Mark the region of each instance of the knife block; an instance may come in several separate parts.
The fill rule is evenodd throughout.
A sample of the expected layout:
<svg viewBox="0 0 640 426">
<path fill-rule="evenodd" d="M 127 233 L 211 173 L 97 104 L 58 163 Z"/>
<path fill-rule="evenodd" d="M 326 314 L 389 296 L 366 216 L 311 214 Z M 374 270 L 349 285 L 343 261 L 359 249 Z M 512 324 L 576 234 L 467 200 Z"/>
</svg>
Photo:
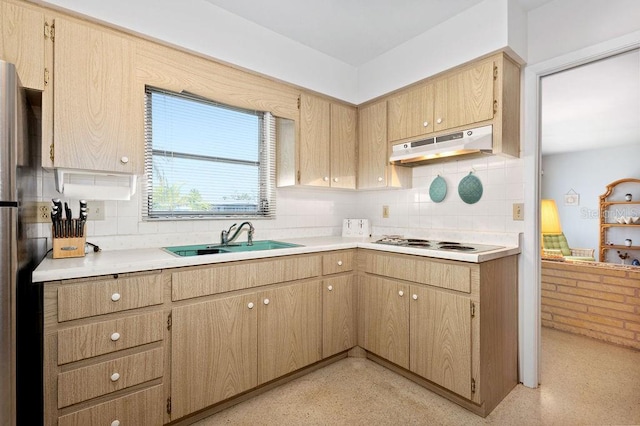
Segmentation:
<svg viewBox="0 0 640 426">
<path fill-rule="evenodd" d="M 85 257 L 85 247 L 86 237 L 82 237 L 64 238 L 52 238 L 53 248 L 53 258 L 56 259 L 62 258 Z"/>
</svg>

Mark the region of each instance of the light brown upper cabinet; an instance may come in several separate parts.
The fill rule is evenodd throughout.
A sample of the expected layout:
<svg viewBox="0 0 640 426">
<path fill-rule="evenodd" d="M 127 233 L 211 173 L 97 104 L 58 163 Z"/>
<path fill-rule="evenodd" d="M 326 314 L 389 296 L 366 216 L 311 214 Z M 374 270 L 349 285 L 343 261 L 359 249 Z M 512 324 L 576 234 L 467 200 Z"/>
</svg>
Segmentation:
<svg viewBox="0 0 640 426">
<path fill-rule="evenodd" d="M 388 105 L 388 141 L 392 143 L 399 141 L 411 141 L 426 137 L 439 136 L 450 131 L 458 131 L 475 126 L 493 125 L 493 152 L 518 157 L 520 148 L 519 136 L 520 108 L 520 66 L 503 53 L 499 53 L 492 56 L 469 63 L 418 83 L 386 98 Z"/>
<path fill-rule="evenodd" d="M 49 27 L 45 28 L 44 14 L 38 10 L 6 2 L 1 2 L 0 7 L 1 14 L 0 19 L 1 28 L 0 51 L 0 59 L 15 64 L 23 87 L 43 91 L 45 84 L 45 38 L 50 36 Z"/>
<path fill-rule="evenodd" d="M 494 70 L 493 61 L 484 61 L 475 66 L 438 80 L 435 85 L 435 121 L 434 126 L 436 131 L 444 130 L 492 119 L 494 112 L 494 86 Z"/>
<path fill-rule="evenodd" d="M 302 93 L 300 99 L 300 133 L 298 179 L 299 185 L 355 189 L 356 170 L 356 145 L 357 137 L 356 132 L 357 112 L 355 108 L 331 102 L 322 98 Z"/>
<path fill-rule="evenodd" d="M 433 84 L 427 83 L 393 96 L 388 99 L 388 140 L 392 141 L 404 139 L 428 134 L 434 132 L 434 125 L 433 121 L 434 113 L 434 88 Z"/>
<path fill-rule="evenodd" d="M 387 142 L 387 101 L 382 101 L 359 108 L 359 142 L 358 189 L 369 189 L 393 187 L 409 187 L 411 180 L 411 170 L 406 167 L 394 166 L 389 163 L 389 146 Z"/>
<path fill-rule="evenodd" d="M 99 171 L 141 174 L 143 170 L 144 139 L 143 134 L 144 89 L 135 82 L 135 44 L 131 40 L 112 31 L 65 19 L 57 18 L 55 24 L 53 76 L 54 82 L 53 111 L 48 112 L 52 115 L 53 129 L 51 156 L 43 155 L 43 166 L 48 167 L 84 169 Z M 51 120 L 51 116 L 42 119 L 46 123 L 47 118 Z"/>
</svg>

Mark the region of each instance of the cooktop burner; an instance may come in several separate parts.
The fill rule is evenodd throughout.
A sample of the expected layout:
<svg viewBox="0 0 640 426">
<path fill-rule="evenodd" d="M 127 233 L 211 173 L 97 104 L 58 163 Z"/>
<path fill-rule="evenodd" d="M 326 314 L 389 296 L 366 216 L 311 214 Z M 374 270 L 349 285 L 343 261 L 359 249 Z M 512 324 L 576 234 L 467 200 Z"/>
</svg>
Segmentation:
<svg viewBox="0 0 640 426">
<path fill-rule="evenodd" d="M 474 252 L 480 252 L 498 249 L 503 247 L 497 246 L 485 245 L 470 243 L 464 243 L 448 241 L 435 241 L 423 239 L 405 238 L 398 235 L 389 235 L 375 241 L 375 243 L 403 247 L 422 248 L 427 249 L 449 251 Z"/>
</svg>

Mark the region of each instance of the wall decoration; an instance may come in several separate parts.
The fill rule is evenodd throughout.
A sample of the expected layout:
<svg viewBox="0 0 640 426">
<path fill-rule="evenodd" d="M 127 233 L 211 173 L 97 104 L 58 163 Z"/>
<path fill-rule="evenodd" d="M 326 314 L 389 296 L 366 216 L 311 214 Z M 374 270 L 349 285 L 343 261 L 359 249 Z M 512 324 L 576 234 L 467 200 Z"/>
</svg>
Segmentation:
<svg viewBox="0 0 640 426">
<path fill-rule="evenodd" d="M 565 205 L 574 206 L 578 206 L 579 204 L 580 195 L 574 190 L 570 188 L 570 191 L 565 194 L 564 197 L 564 203 Z"/>
<path fill-rule="evenodd" d="M 468 175 L 462 178 L 458 186 L 458 192 L 460 197 L 464 202 L 468 204 L 472 204 L 476 203 L 481 199 L 483 192 L 483 187 L 481 182 L 478 177 L 473 175 L 471 171 Z"/>
<path fill-rule="evenodd" d="M 430 186 L 429 193 L 430 197 L 433 202 L 439 203 L 443 201 L 446 196 L 447 190 L 447 186 L 446 182 L 442 176 L 438 175 L 432 182 Z"/>
</svg>

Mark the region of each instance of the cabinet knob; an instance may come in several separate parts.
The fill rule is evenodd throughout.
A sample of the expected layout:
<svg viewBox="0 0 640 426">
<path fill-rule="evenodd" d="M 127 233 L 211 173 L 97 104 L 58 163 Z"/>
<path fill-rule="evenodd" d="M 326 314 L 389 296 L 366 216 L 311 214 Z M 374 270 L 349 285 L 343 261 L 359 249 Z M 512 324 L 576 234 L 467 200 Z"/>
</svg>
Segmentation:
<svg viewBox="0 0 640 426">
<path fill-rule="evenodd" d="M 265 298 L 263 302 L 265 304 L 263 305 L 268 305 L 270 302 L 271 301 L 267 298 Z"/>
<path fill-rule="evenodd" d="M 441 124 L 443 120 L 442 118 L 438 118 L 437 120 L 437 124 Z"/>
<path fill-rule="evenodd" d="M 330 291 L 334 290 L 333 289 L 333 286 L 331 285 L 330 285 L 326 288 Z"/>
<path fill-rule="evenodd" d="M 424 128 L 428 127 L 429 124 L 428 121 L 424 121 L 423 123 L 423 127 L 426 127 Z"/>
<path fill-rule="evenodd" d="M 340 259 L 337 263 L 338 266 L 342 266 L 343 264 L 343 263 Z"/>
<path fill-rule="evenodd" d="M 121 336 L 120 333 L 116 332 L 115 332 L 111 334 L 110 339 L 115 342 L 119 340 Z"/>
<path fill-rule="evenodd" d="M 121 160 L 120 160 L 122 164 L 127 164 L 129 162 L 129 158 L 126 156 L 121 157 Z"/>
<path fill-rule="evenodd" d="M 120 374 L 116 372 L 110 376 L 111 381 L 114 382 L 118 381 L 120 377 Z"/>
<path fill-rule="evenodd" d="M 383 180 L 383 178 L 382 177 L 378 177 L 377 180 L 378 182 L 382 182 Z"/>
<path fill-rule="evenodd" d="M 338 182 L 338 178 L 336 177 L 337 178 L 333 178 L 333 180 L 334 182 Z"/>
<path fill-rule="evenodd" d="M 404 294 L 404 293 L 401 289 L 398 293 L 398 294 L 401 298 Z"/>
<path fill-rule="evenodd" d="M 120 300 L 121 296 L 119 293 L 113 293 L 111 297 L 111 300 L 114 302 L 116 302 Z"/>
<path fill-rule="evenodd" d="M 253 302 L 249 302 L 251 303 L 247 303 L 249 304 L 247 305 L 249 309 L 253 309 L 254 305 L 254 304 Z"/>
<path fill-rule="evenodd" d="M 418 299 L 418 295 L 417 294 L 413 294 L 412 296 L 413 300 L 417 300 Z"/>
<path fill-rule="evenodd" d="M 115 421 L 111 422 L 110 426 L 120 426 L 120 421 L 118 420 L 113 420 Z"/>
</svg>

